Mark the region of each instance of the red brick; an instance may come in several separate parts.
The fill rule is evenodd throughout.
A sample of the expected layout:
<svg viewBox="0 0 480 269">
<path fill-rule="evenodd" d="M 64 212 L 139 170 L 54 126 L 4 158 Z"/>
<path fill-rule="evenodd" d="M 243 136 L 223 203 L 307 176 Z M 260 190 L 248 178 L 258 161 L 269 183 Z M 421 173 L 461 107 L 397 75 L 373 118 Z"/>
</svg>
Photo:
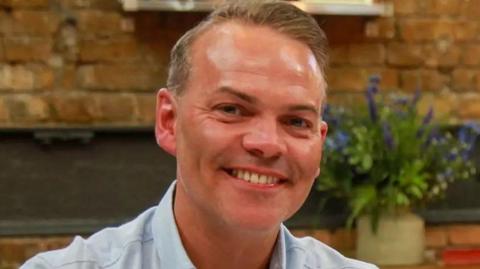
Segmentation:
<svg viewBox="0 0 480 269">
<path fill-rule="evenodd" d="M 2 43 L 4 43 L 2 38 L 0 38 L 0 61 L 3 61 L 5 58 L 4 48 L 4 44 Z"/>
<path fill-rule="evenodd" d="M 16 10 L 12 13 L 12 17 L 6 20 L 5 25 L 6 26 L 4 30 L 7 34 L 26 34 L 34 36 L 39 35 L 44 36 L 53 34 L 58 28 L 59 24 L 59 18 L 57 14 L 52 12 L 47 11 L 25 10 Z"/>
<path fill-rule="evenodd" d="M 9 111 L 10 119 L 13 122 L 17 124 L 32 123 L 38 123 L 43 122 L 51 118 L 49 106 L 46 101 L 43 97 L 24 94 L 17 94 L 6 99 L 7 107 Z"/>
<path fill-rule="evenodd" d="M 17 262 L 26 260 L 25 250 L 26 246 L 26 242 L 21 242 L 17 240 L 3 240 L 3 241 L 0 245 L 0 257 L 2 257 L 2 261 L 5 262 Z"/>
<path fill-rule="evenodd" d="M 410 71 L 403 71 L 401 74 L 402 85 L 402 89 L 409 91 L 416 91 L 418 87 L 418 89 L 425 91 L 439 91 L 447 87 L 450 81 L 449 77 L 443 74 L 436 70 L 412 70 Z"/>
<path fill-rule="evenodd" d="M 84 94 L 72 93 L 74 94 L 58 94 L 51 96 L 50 101 L 53 111 L 55 120 L 57 121 L 71 123 L 85 123 L 92 122 L 94 117 L 92 114 L 92 108 L 88 107 L 92 105 L 92 98 L 90 98 Z"/>
<path fill-rule="evenodd" d="M 469 18 L 478 19 L 480 16 L 480 0 L 468 0 L 466 1 L 461 1 L 460 11 L 461 15 L 466 17 Z"/>
<path fill-rule="evenodd" d="M 15 90 L 30 90 L 34 89 L 35 83 L 35 77 L 34 73 L 30 70 L 23 66 L 9 66 L 5 65 L 0 67 L 0 89 Z"/>
<path fill-rule="evenodd" d="M 480 29 L 480 24 L 478 21 L 470 20 L 463 20 L 461 21 L 457 21 L 455 26 L 456 30 L 454 34 L 455 40 L 458 41 L 475 41 L 478 37 Z"/>
<path fill-rule="evenodd" d="M 407 15 L 412 15 L 418 12 L 419 9 L 418 4 L 419 1 L 415 0 L 395 0 L 393 1 L 394 5 L 394 9 L 395 15 L 400 15 L 398 16 Z"/>
<path fill-rule="evenodd" d="M 104 122 L 115 123 L 128 123 L 133 122 L 134 118 L 134 99 L 131 95 L 123 94 L 96 94 L 91 96 L 94 101 L 94 106 L 90 113 L 94 113 L 93 117 L 98 121 Z"/>
<path fill-rule="evenodd" d="M 0 239 L 0 257 L 2 257 L 2 261 L 0 261 L 0 268 L 4 268 L 5 263 L 9 264 L 13 264 L 17 263 L 17 267 L 13 268 L 18 268 L 19 264 L 23 263 L 26 259 L 30 258 L 41 251 L 45 251 L 53 249 L 57 249 L 66 246 L 71 241 L 71 237 L 60 237 L 55 236 L 46 238 L 42 237 L 11 237 L 5 237 Z"/>
<path fill-rule="evenodd" d="M 38 60 L 45 61 L 50 57 L 52 49 L 52 40 L 49 38 L 32 38 L 24 36 L 22 37 L 13 37 L 4 39 L 5 53 L 5 58 L 10 61 L 33 61 Z"/>
<path fill-rule="evenodd" d="M 426 227 L 425 235 L 426 245 L 427 248 L 441 248 L 447 246 L 447 233 L 445 228 L 441 226 L 437 227 Z"/>
<path fill-rule="evenodd" d="M 94 9 L 113 10 L 121 10 L 121 2 L 119 1 L 115 1 L 95 0 L 62 0 L 61 5 L 68 8 L 85 8 Z"/>
<path fill-rule="evenodd" d="M 397 70 L 396 69 L 386 68 L 367 68 L 366 67 L 365 72 L 366 77 L 365 78 L 368 82 L 368 78 L 373 75 L 379 75 L 381 79 L 380 82 L 379 87 L 383 90 L 398 90 L 399 86 L 400 86 L 399 81 L 399 74 Z M 365 84 L 364 88 L 365 86 L 366 88 L 366 82 Z"/>
<path fill-rule="evenodd" d="M 330 64 L 333 65 L 347 64 L 349 61 L 349 47 L 345 45 L 341 46 L 333 46 L 330 48 L 329 55 Z"/>
<path fill-rule="evenodd" d="M 77 62 L 79 48 L 78 33 L 77 28 L 71 25 L 64 25 L 60 30 L 58 36 L 56 40 L 56 45 L 57 49 L 63 58 L 68 61 L 73 62 Z"/>
<path fill-rule="evenodd" d="M 53 84 L 53 71 L 49 67 L 36 65 L 7 65 L 1 66 L 0 64 L 0 89 L 11 90 L 37 90 L 42 89 L 51 88 Z"/>
<path fill-rule="evenodd" d="M 436 19 L 425 19 L 407 19 L 400 22 L 400 34 L 403 39 L 409 42 L 428 41 L 434 41 L 440 39 L 448 39 L 453 40 L 456 36 L 457 27 L 462 26 L 457 22 L 453 21 L 444 19 L 440 20 Z"/>
<path fill-rule="evenodd" d="M 8 7 L 19 8 L 41 8 L 48 7 L 49 3 L 49 0 L 3 0 L 3 1 L 0 5 L 3 5 Z"/>
<path fill-rule="evenodd" d="M 387 46 L 387 62 L 393 66 L 406 67 L 410 67 L 417 66 L 423 64 L 424 60 L 424 55 L 422 47 L 419 45 L 415 45 L 400 43 L 393 43 Z"/>
<path fill-rule="evenodd" d="M 0 123 L 5 122 L 8 120 L 9 116 L 5 101 L 4 100 L 4 99 L 1 95 L 0 98 Z"/>
<path fill-rule="evenodd" d="M 395 38 L 396 34 L 395 26 L 395 22 L 393 18 L 377 18 L 377 19 L 369 21 L 367 23 L 365 27 L 365 33 L 366 37 L 374 39 L 391 39 Z"/>
<path fill-rule="evenodd" d="M 460 105 L 457 112 L 458 116 L 462 119 L 475 120 L 480 118 L 480 95 L 471 93 L 460 95 L 459 100 Z M 480 245 L 479 238 L 477 234 L 479 228 L 475 226 L 467 230 L 469 231 L 463 232 L 467 235 L 463 236 L 459 233 L 451 236 L 455 239 L 450 240 L 456 244 L 464 243 L 467 244 L 473 244 Z M 478 237 L 474 238 L 467 238 L 470 236 L 474 236 L 474 235 Z M 471 240 L 472 242 L 468 241 Z"/>
<path fill-rule="evenodd" d="M 327 72 L 327 79 L 330 89 L 337 91 L 364 91 L 368 83 L 369 77 L 373 75 L 379 75 L 381 79 L 380 87 L 387 89 L 391 89 L 398 88 L 398 72 L 392 69 L 374 68 L 361 68 L 343 67 L 338 68 L 330 68 Z"/>
<path fill-rule="evenodd" d="M 75 88 L 76 84 L 76 66 L 72 65 L 64 65 L 61 71 L 59 86 L 63 89 L 71 89 Z"/>
<path fill-rule="evenodd" d="M 85 62 L 98 61 L 125 61 L 132 60 L 136 59 L 138 55 L 137 44 L 135 39 L 131 37 L 127 36 L 121 36 L 123 37 L 104 39 L 84 40 L 80 42 L 80 49 L 79 54 L 80 60 Z"/>
<path fill-rule="evenodd" d="M 356 108 L 363 107 L 365 103 L 365 94 L 362 92 L 351 93 L 347 94 L 338 92 L 329 92 L 327 99 L 328 104 L 335 106 L 342 107 L 346 107 L 354 109 Z"/>
<path fill-rule="evenodd" d="M 425 61 L 425 65 L 428 67 L 451 67 L 455 66 L 459 63 L 461 51 L 458 45 L 452 43 L 445 40 L 440 40 L 433 44 L 427 45 L 424 47 Z"/>
<path fill-rule="evenodd" d="M 349 62 L 355 65 L 361 65 L 359 66 L 370 65 L 383 64 L 385 60 L 385 47 L 380 44 L 360 44 L 356 45 L 351 45 L 349 48 Z"/>
<path fill-rule="evenodd" d="M 156 99 L 156 95 L 154 94 L 141 94 L 143 95 L 139 95 L 135 96 L 135 105 L 136 109 L 137 121 L 141 123 L 152 124 L 152 126 L 155 121 L 155 115 Z"/>
<path fill-rule="evenodd" d="M 328 84 L 330 89 L 335 90 L 347 91 L 351 90 L 356 91 L 363 91 L 368 81 L 365 72 L 361 69 L 357 68 L 345 67 L 338 68 L 331 68 L 326 71 L 326 75 Z"/>
<path fill-rule="evenodd" d="M 350 250 L 355 249 L 356 241 L 356 235 L 355 230 L 341 229 L 337 229 L 332 233 L 331 240 L 331 246 L 339 250 Z"/>
<path fill-rule="evenodd" d="M 469 66 L 476 66 L 480 65 L 480 45 L 475 44 L 473 45 L 469 45 L 465 46 L 462 50 L 462 63 Z"/>
<path fill-rule="evenodd" d="M 451 119 L 454 115 L 454 114 L 458 107 L 458 99 L 456 94 L 449 93 L 448 90 L 440 93 L 427 93 L 423 92 L 421 100 L 419 102 L 418 109 L 421 114 L 426 115 L 429 109 L 433 107 L 435 114 L 436 119 Z"/>
<path fill-rule="evenodd" d="M 423 2 L 424 6 L 423 7 L 427 15 L 452 15 L 450 16 L 458 15 L 460 11 L 461 0 L 426 0 Z"/>
<path fill-rule="evenodd" d="M 129 65 L 92 65 L 80 67 L 78 74 L 79 85 L 84 88 L 91 89 L 118 90 L 155 90 L 162 85 L 164 85 L 165 77 L 165 71 L 153 66 L 139 66 L 135 64 Z"/>
<path fill-rule="evenodd" d="M 456 91 L 471 91 L 475 90 L 477 77 L 480 77 L 480 70 L 476 70 L 463 68 L 460 68 L 453 71 L 453 81 L 452 85 Z"/>
<path fill-rule="evenodd" d="M 310 229 L 293 229 L 295 230 L 291 230 L 292 234 L 295 236 L 300 238 L 308 236 L 312 236 L 314 232 L 314 230 Z"/>
<path fill-rule="evenodd" d="M 480 245 L 480 225 L 452 225 L 447 228 L 448 236 L 449 243 L 455 246 Z M 461 105 L 462 103 L 461 109 L 459 113 L 462 117 L 469 116 L 480 117 L 480 106 L 478 105 L 480 102 L 480 95 L 466 95 L 462 97 Z"/>
<path fill-rule="evenodd" d="M 97 10 L 86 10 L 78 12 L 78 27 L 81 32 L 86 36 L 103 35 L 107 35 L 118 34 L 124 32 L 122 25 L 123 18 L 119 13 L 113 12 L 105 12 Z"/>
<path fill-rule="evenodd" d="M 316 231 L 315 229 L 311 236 L 316 239 L 328 245 L 331 245 L 332 241 L 331 240 L 331 233 L 327 230 L 317 229 Z"/>
</svg>

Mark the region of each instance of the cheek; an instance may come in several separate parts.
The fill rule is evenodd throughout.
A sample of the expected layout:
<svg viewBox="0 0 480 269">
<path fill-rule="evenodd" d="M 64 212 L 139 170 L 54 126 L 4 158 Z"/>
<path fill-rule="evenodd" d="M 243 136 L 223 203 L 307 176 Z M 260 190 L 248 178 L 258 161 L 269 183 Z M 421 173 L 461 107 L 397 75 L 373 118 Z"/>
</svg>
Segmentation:
<svg viewBox="0 0 480 269">
<path fill-rule="evenodd" d="M 322 146 L 321 139 L 314 139 L 316 140 L 303 141 L 305 142 L 293 141 L 290 145 L 290 152 L 294 152 L 292 157 L 293 157 L 295 162 L 298 163 L 301 168 L 303 173 L 310 174 L 315 174 L 320 164 L 322 153 Z"/>
</svg>

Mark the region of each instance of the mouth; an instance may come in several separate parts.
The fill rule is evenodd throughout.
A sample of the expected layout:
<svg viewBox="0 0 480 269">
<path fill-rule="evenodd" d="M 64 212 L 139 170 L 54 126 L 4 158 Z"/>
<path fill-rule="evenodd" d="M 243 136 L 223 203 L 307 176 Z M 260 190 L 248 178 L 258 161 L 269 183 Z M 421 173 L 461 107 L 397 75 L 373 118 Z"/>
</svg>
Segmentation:
<svg viewBox="0 0 480 269">
<path fill-rule="evenodd" d="M 231 176 L 236 178 L 247 182 L 253 184 L 268 186 L 272 186 L 276 185 L 281 184 L 287 181 L 286 179 L 271 175 L 259 173 L 248 170 L 242 169 L 225 169 L 223 170 Z"/>
</svg>

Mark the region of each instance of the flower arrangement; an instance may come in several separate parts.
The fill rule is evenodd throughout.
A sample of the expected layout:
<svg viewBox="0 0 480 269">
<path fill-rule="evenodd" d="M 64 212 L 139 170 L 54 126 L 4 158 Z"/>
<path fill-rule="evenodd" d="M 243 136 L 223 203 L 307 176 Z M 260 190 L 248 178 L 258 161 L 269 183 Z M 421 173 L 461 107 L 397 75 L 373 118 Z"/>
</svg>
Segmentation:
<svg viewBox="0 0 480 269">
<path fill-rule="evenodd" d="M 380 215 L 386 213 L 394 213 L 400 209 L 410 208 L 443 196 L 449 184 L 457 180 L 466 180 L 471 178 L 477 173 L 471 157 L 476 138 L 480 132 L 480 128 L 473 124 L 463 125 L 454 137 L 454 131 L 444 128 L 433 120 L 434 112 L 432 108 L 424 115 L 420 114 L 417 107 L 420 97 L 419 91 L 410 99 L 402 97 L 383 97 L 378 94 L 379 77 L 371 77 L 366 93 L 367 105 L 363 111 L 349 111 L 342 109 L 326 108 L 324 115 L 330 129 L 324 147 L 324 156 L 321 164 L 322 172 L 317 182 L 317 189 L 327 198 L 332 196 L 347 199 L 351 211 L 346 225 L 350 227 L 359 215 L 367 214 L 372 217 L 372 228 L 375 229 Z"/>
</svg>

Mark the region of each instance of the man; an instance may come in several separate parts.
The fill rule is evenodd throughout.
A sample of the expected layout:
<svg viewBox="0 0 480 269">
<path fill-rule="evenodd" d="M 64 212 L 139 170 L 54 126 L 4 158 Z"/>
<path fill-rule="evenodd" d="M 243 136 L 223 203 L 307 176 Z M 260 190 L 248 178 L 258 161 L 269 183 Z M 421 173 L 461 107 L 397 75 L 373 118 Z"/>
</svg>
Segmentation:
<svg viewBox="0 0 480 269">
<path fill-rule="evenodd" d="M 334 250 L 312 238 L 295 239 L 281 223 L 293 215 L 303 204 L 319 171 L 322 149 L 328 125 L 321 119 L 322 106 L 326 97 L 326 83 L 324 78 L 326 38 L 313 18 L 286 2 L 272 1 L 232 1 L 213 12 L 206 20 L 183 36 L 173 49 L 167 87 L 158 91 L 156 117 L 156 136 L 159 146 L 177 158 L 177 181 L 173 183 L 158 206 L 148 210 L 131 222 L 117 228 L 104 229 L 86 240 L 77 237 L 68 248 L 37 255 L 21 268 L 261 268 L 377 268 L 372 265 L 346 258 Z"/>
</svg>

